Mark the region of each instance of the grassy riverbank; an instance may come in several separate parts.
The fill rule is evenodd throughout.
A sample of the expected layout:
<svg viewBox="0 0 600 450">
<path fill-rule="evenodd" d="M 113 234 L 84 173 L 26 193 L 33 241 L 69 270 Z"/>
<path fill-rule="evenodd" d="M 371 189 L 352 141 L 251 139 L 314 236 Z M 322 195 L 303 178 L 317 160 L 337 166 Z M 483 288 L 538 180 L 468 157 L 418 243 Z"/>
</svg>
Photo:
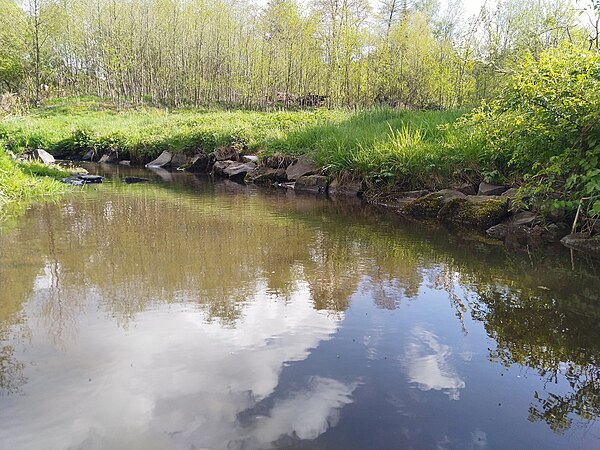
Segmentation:
<svg viewBox="0 0 600 450">
<path fill-rule="evenodd" d="M 148 107 L 117 110 L 96 98 L 55 99 L 46 105 L 23 116 L 5 118 L 0 124 L 0 138 L 4 138 L 13 151 L 18 152 L 28 149 L 43 148 L 56 155 L 83 154 L 92 149 L 100 154 L 117 149 L 123 158 L 142 163 L 154 158 L 164 150 L 174 153 L 209 153 L 221 145 L 233 145 L 247 153 L 258 154 L 265 157 L 278 152 L 287 155 L 311 154 L 314 159 L 333 176 L 344 174 L 365 179 L 376 184 L 391 183 L 403 177 L 410 187 L 442 185 L 461 175 L 453 173 L 444 154 L 448 144 L 448 131 L 442 127 L 453 122 L 463 112 L 459 111 L 398 111 L 380 108 L 357 112 L 342 110 L 279 111 L 273 112 L 193 110 L 189 109 L 171 110 Z M 476 155 L 468 155 L 469 164 L 477 171 Z M 454 158 L 462 164 L 466 161 L 466 154 Z"/>
<path fill-rule="evenodd" d="M 46 198 L 52 198 L 63 193 L 68 189 L 66 185 L 56 180 L 69 174 L 55 166 L 45 166 L 39 163 L 18 163 L 7 155 L 2 145 L 0 145 L 0 221 L 10 213 L 25 207 L 28 203 Z"/>
<path fill-rule="evenodd" d="M 592 220 L 600 216 L 600 142 L 598 138 L 600 118 L 600 55 L 570 47 L 544 52 L 539 59 L 527 59 L 503 96 L 463 115 L 464 111 L 401 111 L 379 108 L 356 112 L 340 110 L 275 111 L 271 112 L 182 109 L 173 111 L 149 107 L 134 107 L 119 110 L 95 98 L 75 98 L 55 100 L 23 116 L 7 117 L 0 121 L 0 137 L 13 152 L 40 147 L 61 156 L 81 154 L 93 150 L 100 154 L 118 150 L 121 159 L 131 159 L 133 163 L 147 162 L 165 150 L 175 153 L 210 153 L 220 145 L 233 146 L 245 153 L 253 153 L 265 157 L 277 153 L 288 155 L 309 154 L 330 177 L 362 179 L 375 191 L 446 188 L 465 182 L 474 185 L 481 181 L 522 186 L 522 196 L 531 208 L 573 217 L 578 206 L 583 216 Z"/>
</svg>

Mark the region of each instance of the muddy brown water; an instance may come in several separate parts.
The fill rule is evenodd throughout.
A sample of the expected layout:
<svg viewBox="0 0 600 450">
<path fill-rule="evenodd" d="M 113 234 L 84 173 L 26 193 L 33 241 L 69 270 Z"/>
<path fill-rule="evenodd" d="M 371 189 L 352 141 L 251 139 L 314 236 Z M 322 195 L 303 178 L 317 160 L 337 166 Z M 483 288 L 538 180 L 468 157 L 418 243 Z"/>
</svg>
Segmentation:
<svg viewBox="0 0 600 450">
<path fill-rule="evenodd" d="M 90 172 L 106 174 L 107 183 L 83 189 L 56 202 L 32 206 L 23 217 L 0 225 L 0 449 L 252 449 L 275 448 L 359 449 L 436 448 L 600 448 L 600 263 L 559 247 L 511 251 L 483 239 L 408 222 L 358 202 L 336 201 L 278 190 L 259 189 L 182 173 L 89 165 Z M 152 178 L 150 184 L 126 185 L 123 180 L 128 174 Z"/>
</svg>

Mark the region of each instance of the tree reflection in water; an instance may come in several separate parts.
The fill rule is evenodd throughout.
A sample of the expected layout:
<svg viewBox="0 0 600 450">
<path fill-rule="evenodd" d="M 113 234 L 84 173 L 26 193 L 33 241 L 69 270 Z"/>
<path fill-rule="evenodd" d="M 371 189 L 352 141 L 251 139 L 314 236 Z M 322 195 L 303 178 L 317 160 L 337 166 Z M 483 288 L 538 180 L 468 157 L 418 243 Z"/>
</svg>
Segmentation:
<svg viewBox="0 0 600 450">
<path fill-rule="evenodd" d="M 314 308 L 338 315 L 348 308 L 352 294 L 366 291 L 378 308 L 393 309 L 404 302 L 418 300 L 420 286 L 446 291 L 465 334 L 465 314 L 482 323 L 497 346 L 490 350 L 490 358 L 507 366 L 517 365 L 532 368 L 546 379 L 545 392 L 531 392 L 530 421 L 545 420 L 558 433 L 570 428 L 573 414 L 586 421 L 600 417 L 600 377 L 597 370 L 600 353 L 600 281 L 593 268 L 571 272 L 564 253 L 517 254 L 506 252 L 503 248 L 409 224 L 398 227 L 394 220 L 357 204 L 329 203 L 308 197 L 267 196 L 256 198 L 243 189 L 235 195 L 193 194 L 160 187 L 116 187 L 76 198 L 59 207 L 46 205 L 30 211 L 19 226 L 0 234 L 0 340 L 0 389 L 11 394 L 25 382 L 23 361 L 17 361 L 11 341 L 19 340 L 15 333 L 26 333 L 29 322 L 43 323 L 53 343 L 74 340 L 77 333 L 76 316 L 91 302 L 98 302 L 98 309 L 125 328 L 142 312 L 163 304 L 193 304 L 202 308 L 208 321 L 232 328 L 244 313 L 248 299 L 261 290 L 289 301 L 300 285 L 306 285 Z M 552 385 L 561 378 L 569 382 L 570 393 L 552 393 Z M 445 378 L 438 385 L 454 393 L 465 384 L 459 381 L 447 383 Z M 214 190 L 231 188 L 215 185 Z"/>
</svg>

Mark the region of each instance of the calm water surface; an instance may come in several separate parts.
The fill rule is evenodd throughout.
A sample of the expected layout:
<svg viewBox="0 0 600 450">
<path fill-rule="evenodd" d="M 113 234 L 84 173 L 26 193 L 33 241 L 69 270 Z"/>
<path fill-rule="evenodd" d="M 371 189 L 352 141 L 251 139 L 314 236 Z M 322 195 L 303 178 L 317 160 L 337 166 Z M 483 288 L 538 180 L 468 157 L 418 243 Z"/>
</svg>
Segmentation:
<svg viewBox="0 0 600 450">
<path fill-rule="evenodd" d="M 227 182 L 213 183 L 190 174 L 150 173 L 153 184 L 125 185 L 121 177 L 141 171 L 112 167 L 109 181 L 53 203 L 34 206 L 20 219 L 0 225 L 0 449 L 246 449 L 281 448 L 353 449 L 440 448 L 600 448 L 600 265 L 561 248 L 510 252 L 498 245 L 406 222 L 363 205 L 254 189 Z"/>
</svg>

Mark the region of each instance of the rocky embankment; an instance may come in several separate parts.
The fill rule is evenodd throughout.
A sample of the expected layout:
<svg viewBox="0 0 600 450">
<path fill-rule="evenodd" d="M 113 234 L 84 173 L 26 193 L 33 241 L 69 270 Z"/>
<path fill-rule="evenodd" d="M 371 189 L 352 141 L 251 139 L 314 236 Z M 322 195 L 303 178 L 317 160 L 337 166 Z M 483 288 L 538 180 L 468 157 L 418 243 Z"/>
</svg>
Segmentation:
<svg viewBox="0 0 600 450">
<path fill-rule="evenodd" d="M 531 211 L 520 210 L 512 203 L 519 189 L 514 187 L 488 184 L 483 182 L 476 185 L 466 184 L 434 192 L 425 190 L 384 193 L 369 191 L 363 180 L 332 179 L 307 156 L 294 157 L 282 155 L 274 155 L 262 161 L 255 155 L 241 155 L 237 148 L 224 146 L 207 155 L 200 153 L 194 155 L 174 154 L 164 151 L 154 160 L 146 164 L 147 168 L 162 168 L 207 173 L 213 176 L 263 186 L 276 186 L 300 192 L 328 195 L 334 197 L 362 197 L 371 203 L 393 209 L 402 215 L 420 220 L 429 220 L 482 230 L 491 238 L 504 241 L 509 244 L 521 244 L 560 241 L 567 247 L 590 254 L 600 255 L 600 237 L 579 233 L 571 233 L 571 227 L 567 222 L 559 220 L 549 223 Z M 130 160 L 119 158 L 118 151 L 99 156 L 96 162 L 130 165 Z M 51 156 L 41 149 L 38 159 L 50 163 Z M 96 155 L 90 152 L 82 158 L 93 161 Z M 87 184 L 93 180 L 84 180 Z"/>
</svg>

